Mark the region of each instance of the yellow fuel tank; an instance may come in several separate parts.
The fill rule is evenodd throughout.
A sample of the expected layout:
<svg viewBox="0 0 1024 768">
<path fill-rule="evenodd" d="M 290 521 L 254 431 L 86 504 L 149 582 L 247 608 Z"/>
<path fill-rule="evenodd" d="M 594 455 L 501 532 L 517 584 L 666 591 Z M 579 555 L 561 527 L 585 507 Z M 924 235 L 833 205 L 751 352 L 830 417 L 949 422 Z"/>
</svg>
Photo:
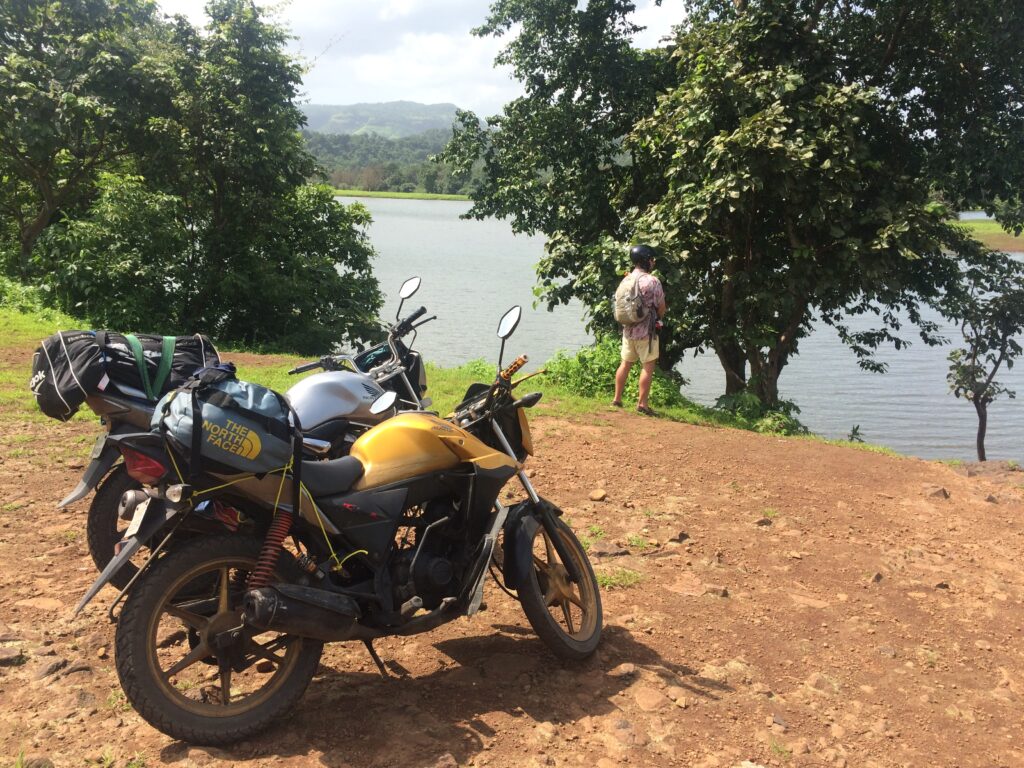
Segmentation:
<svg viewBox="0 0 1024 768">
<path fill-rule="evenodd" d="M 463 462 L 474 462 L 486 470 L 504 466 L 517 467 L 517 462 L 505 453 L 494 450 L 467 432 L 432 415 L 416 412 L 406 412 L 387 420 L 360 436 L 353 445 L 350 453 L 362 463 L 365 469 L 363 477 L 353 486 L 353 490 L 363 490 L 377 487 L 420 475 L 452 468 Z"/>
</svg>

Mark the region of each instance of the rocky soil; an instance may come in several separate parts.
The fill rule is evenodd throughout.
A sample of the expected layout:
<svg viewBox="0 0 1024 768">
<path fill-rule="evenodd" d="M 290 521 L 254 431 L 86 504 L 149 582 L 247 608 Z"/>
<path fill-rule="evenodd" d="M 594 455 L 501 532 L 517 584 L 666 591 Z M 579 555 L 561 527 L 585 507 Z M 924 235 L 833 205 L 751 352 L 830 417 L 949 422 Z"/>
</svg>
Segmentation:
<svg viewBox="0 0 1024 768">
<path fill-rule="evenodd" d="M 560 504 L 589 549 L 604 583 L 605 636 L 597 656 L 578 667 L 558 663 L 532 634 L 518 604 L 492 586 L 486 612 L 417 637 L 377 644 L 393 675 L 383 680 L 360 645 L 332 645 L 299 707 L 260 737 L 228 749 L 199 748 L 173 741 L 148 726 L 125 703 L 114 668 L 108 591 L 77 620 L 69 614 L 95 574 L 84 543 L 85 502 L 60 512 L 53 505 L 78 481 L 96 426 L 18 421 L 8 409 L 0 439 L 0 764 L 36 760 L 36 765 L 199 766 L 600 766 L 1023 766 L 1024 639 L 1024 474 L 1005 466 L 978 471 L 790 439 L 673 424 L 615 411 L 574 422 L 541 416 L 535 421 L 538 457 L 530 463 L 540 492 Z"/>
</svg>

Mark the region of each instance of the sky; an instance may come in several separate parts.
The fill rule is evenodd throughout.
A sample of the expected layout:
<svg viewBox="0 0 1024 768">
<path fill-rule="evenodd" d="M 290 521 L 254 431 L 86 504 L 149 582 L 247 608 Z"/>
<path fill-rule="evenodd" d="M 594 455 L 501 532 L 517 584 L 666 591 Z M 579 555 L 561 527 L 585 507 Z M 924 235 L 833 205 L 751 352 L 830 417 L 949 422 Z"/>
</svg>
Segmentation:
<svg viewBox="0 0 1024 768">
<path fill-rule="evenodd" d="M 273 11 L 277 20 L 293 32 L 292 52 L 302 57 L 309 69 L 303 79 L 308 102 L 319 104 L 344 104 L 406 100 L 427 103 L 452 103 L 485 115 L 496 114 L 503 104 L 520 94 L 520 88 L 507 69 L 493 67 L 493 61 L 503 42 L 499 39 L 474 37 L 469 31 L 483 21 L 490 3 L 486 0 L 293 0 L 289 3 L 256 0 L 259 5 Z M 681 0 L 665 0 L 660 8 L 651 0 L 637 0 L 634 21 L 648 28 L 636 38 L 637 45 L 652 46 L 683 18 Z M 197 26 L 204 25 L 203 0 L 160 0 L 160 7 L 168 14 L 184 14 Z"/>
</svg>

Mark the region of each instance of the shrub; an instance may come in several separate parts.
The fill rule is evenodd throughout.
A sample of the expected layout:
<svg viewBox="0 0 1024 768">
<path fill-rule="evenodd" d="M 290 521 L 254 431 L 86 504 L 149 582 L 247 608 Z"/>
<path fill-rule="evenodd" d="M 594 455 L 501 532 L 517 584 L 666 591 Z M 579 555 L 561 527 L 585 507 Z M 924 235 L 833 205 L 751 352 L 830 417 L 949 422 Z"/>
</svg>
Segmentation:
<svg viewBox="0 0 1024 768">
<path fill-rule="evenodd" d="M 620 363 L 620 341 L 617 337 L 606 336 L 599 339 L 594 345 L 581 349 L 573 357 L 561 351 L 546 364 L 548 379 L 573 394 L 585 397 L 612 397 L 614 393 L 614 375 Z M 683 406 L 687 403 L 680 393 L 680 387 L 684 382 L 680 375 L 656 369 L 649 400 L 653 407 Z M 639 365 L 634 365 L 624 394 L 627 399 L 636 400 L 638 392 Z"/>
<path fill-rule="evenodd" d="M 780 401 L 776 409 L 767 409 L 753 392 L 743 391 L 739 393 L 719 397 L 715 404 L 717 409 L 731 414 L 748 423 L 749 427 L 758 433 L 787 435 L 807 434 L 808 430 L 795 416 L 800 411 L 794 402 Z"/>
</svg>

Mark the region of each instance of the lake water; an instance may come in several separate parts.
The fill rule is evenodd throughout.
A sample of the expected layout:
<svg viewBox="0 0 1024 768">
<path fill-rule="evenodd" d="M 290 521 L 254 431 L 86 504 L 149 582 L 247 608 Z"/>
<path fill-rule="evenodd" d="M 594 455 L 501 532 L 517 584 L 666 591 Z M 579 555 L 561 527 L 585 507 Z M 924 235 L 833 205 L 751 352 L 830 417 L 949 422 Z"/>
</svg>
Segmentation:
<svg viewBox="0 0 1024 768">
<path fill-rule="evenodd" d="M 514 236 L 505 221 L 471 221 L 458 218 L 470 208 L 467 202 L 360 198 L 375 218 L 368 232 L 379 255 L 374 267 L 386 297 L 384 317 L 394 317 L 398 287 L 408 276 L 421 275 L 424 285 L 403 310 L 404 315 L 422 304 L 439 318 L 422 329 L 416 344 L 429 361 L 448 366 L 479 357 L 495 361 L 499 344 L 495 332 L 500 315 L 513 304 L 522 304 L 525 314 L 505 356 L 526 352 L 537 367 L 560 349 L 574 351 L 592 341 L 585 329 L 581 305 L 562 306 L 551 312 L 533 306 L 534 266 L 543 255 L 543 237 Z M 931 348 L 918 341 L 906 350 L 879 355 L 891 365 L 886 375 L 861 372 L 853 356 L 828 327 L 801 341 L 801 353 L 787 366 L 780 381 L 781 395 L 798 403 L 801 420 L 815 433 L 835 438 L 845 438 L 856 423 L 867 441 L 892 447 L 897 451 L 929 458 L 973 459 L 976 418 L 972 405 L 949 394 L 946 380 L 948 347 Z M 1000 399 L 990 406 L 987 446 L 989 458 L 1024 459 L 1024 368 L 1023 364 L 997 378 L 1020 393 L 1020 400 Z M 721 368 L 712 354 L 686 358 L 680 368 L 689 381 L 683 393 L 699 402 L 712 405 L 724 386 Z M 955 338 L 954 328 L 945 335 Z"/>
</svg>

